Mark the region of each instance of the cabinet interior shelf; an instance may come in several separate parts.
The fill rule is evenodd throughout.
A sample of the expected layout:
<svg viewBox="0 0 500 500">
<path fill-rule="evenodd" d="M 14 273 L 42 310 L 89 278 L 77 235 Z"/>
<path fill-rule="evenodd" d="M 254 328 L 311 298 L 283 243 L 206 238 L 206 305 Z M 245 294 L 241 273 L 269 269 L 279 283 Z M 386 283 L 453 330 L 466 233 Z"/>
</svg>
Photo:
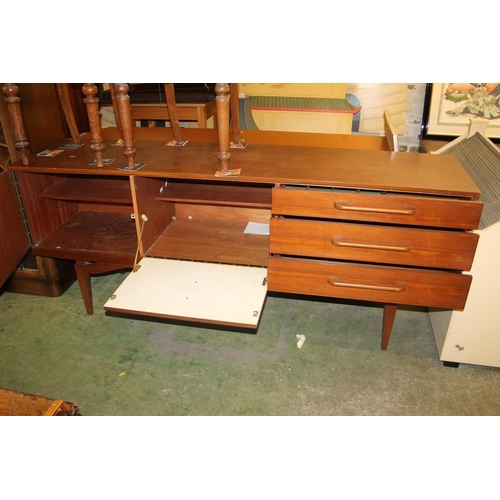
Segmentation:
<svg viewBox="0 0 500 500">
<path fill-rule="evenodd" d="M 236 205 L 242 207 L 265 208 L 271 208 L 271 187 L 233 185 L 223 184 L 180 182 L 168 182 L 156 199 L 162 201 L 181 202 L 197 204 L 226 205 Z"/>
<path fill-rule="evenodd" d="M 148 252 L 148 256 L 207 262 L 225 263 L 266 267 L 269 251 L 269 236 L 244 233 L 247 223 L 243 221 L 213 220 L 207 219 L 190 219 L 186 218 L 173 221 Z"/>
<path fill-rule="evenodd" d="M 132 205 L 132 198 L 128 178 L 114 179 L 116 178 L 82 177 L 75 176 L 66 178 L 61 182 L 45 191 L 40 195 L 44 198 L 70 201 L 89 202 L 128 205 Z"/>
<path fill-rule="evenodd" d="M 137 241 L 135 225 L 129 214 L 85 211 L 79 211 L 57 229 L 46 237 L 34 247 L 34 252 L 41 255 L 49 254 L 57 258 L 80 260 L 94 260 L 102 262 L 132 262 L 137 248 Z"/>
</svg>

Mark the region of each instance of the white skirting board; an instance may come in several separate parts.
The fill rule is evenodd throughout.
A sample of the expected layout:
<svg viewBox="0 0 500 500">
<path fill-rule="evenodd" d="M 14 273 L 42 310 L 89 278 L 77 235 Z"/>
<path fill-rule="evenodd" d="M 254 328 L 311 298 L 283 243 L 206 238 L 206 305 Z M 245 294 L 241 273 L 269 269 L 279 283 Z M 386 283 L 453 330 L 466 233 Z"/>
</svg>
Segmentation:
<svg viewBox="0 0 500 500">
<path fill-rule="evenodd" d="M 159 317 L 181 319 L 251 328 L 257 328 L 267 292 L 267 268 L 208 263 L 145 257 L 139 263 L 140 267 L 136 273 L 132 271 L 104 306 L 104 310 Z"/>
</svg>

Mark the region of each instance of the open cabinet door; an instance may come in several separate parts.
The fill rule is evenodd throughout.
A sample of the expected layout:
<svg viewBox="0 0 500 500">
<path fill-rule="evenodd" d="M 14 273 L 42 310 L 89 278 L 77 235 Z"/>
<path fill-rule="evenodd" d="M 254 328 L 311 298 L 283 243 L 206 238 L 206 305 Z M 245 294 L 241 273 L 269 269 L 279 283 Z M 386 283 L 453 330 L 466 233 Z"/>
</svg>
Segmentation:
<svg viewBox="0 0 500 500">
<path fill-rule="evenodd" d="M 140 262 L 140 267 L 137 272 L 131 273 L 104 306 L 107 311 L 216 324 L 253 329 L 257 329 L 267 292 L 267 269 L 264 268 L 144 257 Z"/>
<path fill-rule="evenodd" d="M 0 285 L 1 287 L 13 272 L 29 248 L 29 245 L 16 196 L 11 176 L 9 171 L 0 171 Z"/>
</svg>

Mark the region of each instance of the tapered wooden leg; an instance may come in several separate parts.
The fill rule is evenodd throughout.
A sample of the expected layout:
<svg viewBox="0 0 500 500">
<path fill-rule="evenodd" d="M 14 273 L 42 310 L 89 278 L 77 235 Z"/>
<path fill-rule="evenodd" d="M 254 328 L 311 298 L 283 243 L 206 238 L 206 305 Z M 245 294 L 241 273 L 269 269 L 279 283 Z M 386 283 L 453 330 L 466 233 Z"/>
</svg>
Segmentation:
<svg viewBox="0 0 500 500">
<path fill-rule="evenodd" d="M 123 136 L 121 124 L 117 106 L 116 93 L 115 84 L 113 83 L 109 84 L 110 88 L 110 92 L 112 103 L 112 105 L 115 116 L 117 126 L 123 141 Z"/>
<path fill-rule="evenodd" d="M 118 270 L 123 269 L 131 268 L 133 265 L 105 263 L 91 263 L 83 261 L 77 261 L 75 264 L 75 270 L 82 296 L 86 309 L 87 314 L 92 315 L 94 311 L 93 308 L 93 303 L 91 283 L 91 275 L 95 275 Z"/>
<path fill-rule="evenodd" d="M 81 266 L 77 264 L 75 266 L 75 270 L 82 296 L 88 316 L 93 314 L 93 303 L 90 274 L 89 274 L 82 268 L 86 265 Z"/>
<path fill-rule="evenodd" d="M 386 351 L 390 338 L 395 317 L 397 310 L 397 305 L 389 304 L 385 304 L 384 307 L 383 325 L 382 336 L 381 349 Z"/>
<path fill-rule="evenodd" d="M 231 100 L 230 98 L 231 114 L 231 120 L 233 136 L 233 141 L 235 145 L 241 145 L 240 131 L 239 116 L 239 85 L 236 83 L 230 83 L 230 92 Z"/>
<path fill-rule="evenodd" d="M 73 144 L 78 145 L 82 143 L 78 130 L 72 107 L 71 107 L 69 94 L 68 87 L 68 83 L 57 83 L 56 86 L 64 116 L 69 130 L 70 132 Z"/>
<path fill-rule="evenodd" d="M 175 96 L 174 83 L 165 83 L 164 85 L 166 100 L 169 116 L 169 120 L 171 124 L 173 131 L 175 140 L 179 142 L 182 140 L 180 127 L 178 118 L 177 111 Z"/>
</svg>

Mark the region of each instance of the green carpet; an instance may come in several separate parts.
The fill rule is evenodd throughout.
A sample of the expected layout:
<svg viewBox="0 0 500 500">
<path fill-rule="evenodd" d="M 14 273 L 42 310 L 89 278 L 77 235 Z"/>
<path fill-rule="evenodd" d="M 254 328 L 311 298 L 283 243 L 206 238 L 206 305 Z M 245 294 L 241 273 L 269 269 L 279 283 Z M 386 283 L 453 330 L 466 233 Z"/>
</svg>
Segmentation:
<svg viewBox="0 0 500 500">
<path fill-rule="evenodd" d="M 170 322 L 110 316 L 101 307 L 125 277 L 120 273 L 92 278 L 95 314 L 87 316 L 76 282 L 62 297 L 54 298 L 5 293 L 0 296 L 0 387 L 74 402 L 80 406 L 82 415 L 395 415 L 500 415 L 500 369 L 469 365 L 447 368 L 439 361 L 428 315 L 425 310 L 409 308 L 398 310 L 388 351 L 380 350 L 382 311 L 381 306 L 271 296 L 267 299 L 260 325 L 256 333 Z M 303 347 L 297 348 L 297 335 L 306 335 Z"/>
</svg>

